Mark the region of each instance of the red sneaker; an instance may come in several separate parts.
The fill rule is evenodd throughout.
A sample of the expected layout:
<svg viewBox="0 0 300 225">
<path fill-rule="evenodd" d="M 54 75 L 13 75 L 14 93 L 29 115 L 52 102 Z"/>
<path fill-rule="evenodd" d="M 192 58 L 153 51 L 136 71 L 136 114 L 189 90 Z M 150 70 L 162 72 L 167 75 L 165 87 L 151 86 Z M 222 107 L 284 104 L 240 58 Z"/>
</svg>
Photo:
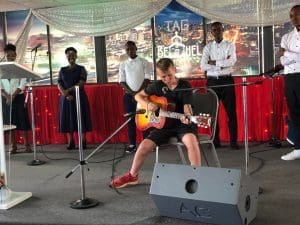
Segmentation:
<svg viewBox="0 0 300 225">
<path fill-rule="evenodd" d="M 131 175 L 129 171 L 128 172 L 124 174 L 124 175 L 113 180 L 110 184 L 111 187 L 117 188 L 121 188 L 125 187 L 129 185 L 134 185 L 138 184 L 138 175 L 134 176 Z"/>
</svg>

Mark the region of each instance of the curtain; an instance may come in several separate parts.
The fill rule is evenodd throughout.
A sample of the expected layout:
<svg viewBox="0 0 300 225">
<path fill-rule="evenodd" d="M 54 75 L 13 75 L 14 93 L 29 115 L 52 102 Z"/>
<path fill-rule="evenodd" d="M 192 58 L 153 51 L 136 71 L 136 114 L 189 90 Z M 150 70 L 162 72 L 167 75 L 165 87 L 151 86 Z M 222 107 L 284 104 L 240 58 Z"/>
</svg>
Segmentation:
<svg viewBox="0 0 300 225">
<path fill-rule="evenodd" d="M 249 141 L 269 141 L 272 136 L 282 139 L 285 139 L 287 133 L 288 127 L 285 122 L 285 118 L 287 114 L 286 102 L 284 96 L 284 81 L 282 76 L 271 79 L 259 77 L 246 78 L 248 82 L 252 82 L 262 80 L 264 84 L 247 86 L 248 127 Z M 123 90 L 121 86 L 116 84 L 106 84 L 104 85 L 86 85 L 85 88 L 89 100 L 91 111 L 91 116 L 93 127 L 93 131 L 87 133 L 87 139 L 88 143 L 101 143 L 125 122 L 123 103 Z M 59 101 L 60 94 L 56 86 L 33 87 L 36 132 L 36 139 L 38 144 L 50 144 L 67 143 L 67 138 L 66 134 L 58 133 Z M 237 120 L 238 118 L 238 141 L 244 141 L 243 102 L 242 86 L 236 86 Z M 224 107 L 221 103 L 218 120 L 220 125 L 220 137 L 222 141 L 229 141 L 228 120 Z M 127 125 L 109 141 L 112 143 L 128 142 L 127 135 Z M 199 80 L 191 80 L 192 87 L 202 87 L 206 85 L 206 79 Z M 240 78 L 235 78 L 235 83 L 240 84 L 243 80 Z M 274 90 L 274 109 L 272 103 L 272 90 Z M 138 139 L 140 142 L 142 135 L 138 131 Z M 23 139 L 19 137 L 17 142 L 22 143 Z M 201 132 L 206 132 L 201 127 Z"/>
<path fill-rule="evenodd" d="M 266 26 L 279 25 L 289 21 L 289 11 L 293 5 L 297 4 L 297 1 L 293 0 L 226 0 L 221 1 L 213 0 L 175 0 L 179 3 L 192 11 L 205 17 L 212 20 L 217 21 L 224 23 L 237 25 L 250 26 Z"/>
<path fill-rule="evenodd" d="M 172 0 L 114 0 L 112 1 L 106 1 L 94 3 L 75 5 L 71 5 L 58 7 L 38 9 L 33 10 L 33 14 L 38 18 L 47 24 L 59 30 L 70 33 L 70 34 L 86 36 L 104 36 L 132 28 L 151 18 L 168 5 Z"/>
</svg>

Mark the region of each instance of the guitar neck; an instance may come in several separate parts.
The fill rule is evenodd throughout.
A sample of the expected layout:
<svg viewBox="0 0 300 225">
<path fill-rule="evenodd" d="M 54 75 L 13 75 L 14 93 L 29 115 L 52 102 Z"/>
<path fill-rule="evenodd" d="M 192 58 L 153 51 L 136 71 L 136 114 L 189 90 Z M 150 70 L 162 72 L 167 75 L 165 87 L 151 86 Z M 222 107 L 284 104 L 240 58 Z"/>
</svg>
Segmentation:
<svg viewBox="0 0 300 225">
<path fill-rule="evenodd" d="M 169 111 L 165 111 L 161 109 L 160 108 L 159 115 L 160 116 L 161 116 L 169 118 L 180 119 L 184 114 L 173 112 Z"/>
</svg>

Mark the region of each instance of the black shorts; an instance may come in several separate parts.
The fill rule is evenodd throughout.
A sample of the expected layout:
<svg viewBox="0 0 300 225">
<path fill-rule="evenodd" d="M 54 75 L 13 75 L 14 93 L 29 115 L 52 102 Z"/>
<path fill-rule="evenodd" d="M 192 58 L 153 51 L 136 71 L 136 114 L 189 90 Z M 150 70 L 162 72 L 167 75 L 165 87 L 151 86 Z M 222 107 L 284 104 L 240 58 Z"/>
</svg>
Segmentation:
<svg viewBox="0 0 300 225">
<path fill-rule="evenodd" d="M 169 128 L 155 129 L 151 130 L 150 134 L 145 138 L 151 140 L 158 146 L 162 145 L 163 144 L 168 143 L 170 137 L 176 137 L 181 141 L 183 136 L 188 133 L 192 133 L 196 135 L 197 137 L 197 127 L 195 124 L 189 125 L 184 124 L 180 124 L 180 125 L 173 128 Z"/>
</svg>

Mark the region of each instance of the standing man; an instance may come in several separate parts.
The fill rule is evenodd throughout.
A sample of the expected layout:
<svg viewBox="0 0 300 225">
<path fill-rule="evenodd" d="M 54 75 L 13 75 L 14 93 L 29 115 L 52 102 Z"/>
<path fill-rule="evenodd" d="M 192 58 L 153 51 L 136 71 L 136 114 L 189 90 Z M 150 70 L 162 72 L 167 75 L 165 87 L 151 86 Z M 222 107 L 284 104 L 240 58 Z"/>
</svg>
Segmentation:
<svg viewBox="0 0 300 225">
<path fill-rule="evenodd" d="M 10 78 L 12 79 L 2 79 L 1 82 L 2 90 L 1 88 L 3 115 L 3 122 L 6 124 L 12 124 L 16 126 L 16 130 L 20 130 L 23 131 L 25 150 L 28 153 L 32 152 L 29 141 L 28 131 L 31 129 L 29 119 L 28 113 L 25 102 L 25 98 L 24 91 L 26 83 L 26 78 L 18 79 Z M 17 55 L 16 50 L 16 46 L 12 44 L 7 44 L 4 49 L 5 54 L 7 62 L 15 62 Z M 16 135 L 15 130 L 12 130 L 12 148 L 10 153 L 13 154 L 17 153 L 17 146 Z"/>
<path fill-rule="evenodd" d="M 170 137 L 177 136 L 179 140 L 183 142 L 186 147 L 189 159 L 192 166 L 201 166 L 201 156 L 197 136 L 197 126 L 191 123 L 188 116 L 193 115 L 192 108 L 192 91 L 175 91 L 182 89 L 191 88 L 189 82 L 178 78 L 175 76 L 176 72 L 176 68 L 172 60 L 168 58 L 162 58 L 157 63 L 157 75 L 160 79 L 139 92 L 135 95 L 135 99 L 145 108 L 153 112 L 159 109 L 159 105 L 155 102 L 151 102 L 148 97 L 154 95 L 167 97 L 169 101 L 175 103 L 175 112 L 184 113 L 180 120 L 174 119 L 170 119 L 170 123 L 161 129 L 153 129 L 147 137 L 140 144 L 134 157 L 130 170 L 122 176 L 119 177 L 110 182 L 110 186 L 116 188 L 122 188 L 130 185 L 134 185 L 138 184 L 138 174 L 142 166 L 148 155 L 152 152 L 154 148 L 168 142 Z M 168 93 L 164 93 L 164 89 L 170 90 Z"/>
<path fill-rule="evenodd" d="M 134 96 L 136 93 L 145 88 L 150 81 L 152 70 L 148 62 L 144 59 L 136 55 L 137 49 L 135 42 L 131 41 L 127 41 L 125 45 L 126 54 L 128 55 L 128 59 L 121 64 L 119 70 L 119 82 L 125 90 L 124 99 L 125 113 L 133 112 L 136 111 L 137 102 L 135 101 Z M 127 153 L 131 153 L 136 151 L 136 126 L 135 121 L 133 118 L 128 124 L 128 129 L 129 145 L 126 150 Z"/>
<path fill-rule="evenodd" d="M 300 5 L 296 5 L 290 9 L 290 19 L 294 27 L 293 31 L 286 34 L 282 37 L 281 43 L 281 47 L 279 51 L 280 59 L 281 63 L 284 67 L 285 92 L 286 100 L 292 124 L 294 126 L 295 136 L 295 143 L 294 150 L 281 157 L 282 160 L 294 160 L 300 158 L 300 88 L 299 90 L 300 84 Z"/>
<path fill-rule="evenodd" d="M 232 68 L 236 61 L 236 52 L 235 45 L 232 43 L 223 39 L 223 35 L 224 29 L 222 23 L 218 22 L 211 23 L 211 32 L 215 40 L 206 45 L 203 51 L 201 62 L 201 66 L 202 70 L 206 71 L 207 79 L 207 86 L 228 85 L 230 86 L 213 88 L 216 93 L 218 97 L 223 103 L 229 119 L 228 124 L 230 135 L 230 145 L 232 149 L 239 149 L 237 142 L 237 124 L 236 107 L 235 90 L 233 77 L 231 76 Z M 219 126 L 217 122 L 214 144 L 216 148 L 221 146 L 219 136 Z"/>
</svg>

